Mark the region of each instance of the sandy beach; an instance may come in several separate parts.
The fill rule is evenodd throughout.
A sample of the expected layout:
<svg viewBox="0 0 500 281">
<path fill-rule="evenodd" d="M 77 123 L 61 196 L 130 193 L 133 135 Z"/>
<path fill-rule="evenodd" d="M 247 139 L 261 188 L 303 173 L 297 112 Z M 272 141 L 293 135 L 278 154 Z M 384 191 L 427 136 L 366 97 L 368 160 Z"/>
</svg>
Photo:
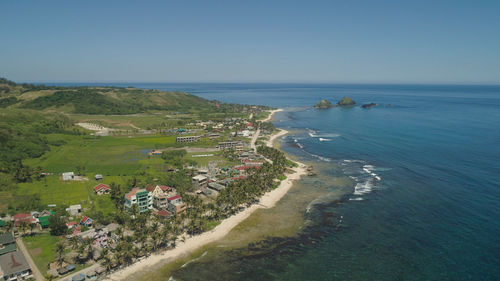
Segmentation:
<svg viewBox="0 0 500 281">
<path fill-rule="evenodd" d="M 126 280 L 128 276 L 135 274 L 140 271 L 147 270 L 147 268 L 167 259 L 173 259 L 193 251 L 207 244 L 218 240 L 222 238 L 231 231 L 234 227 L 247 218 L 255 211 L 260 208 L 272 208 L 288 191 L 293 185 L 294 181 L 300 179 L 300 177 L 306 174 L 306 165 L 299 163 L 298 167 L 294 168 L 292 173 L 287 174 L 287 179 L 283 180 L 279 187 L 263 195 L 260 200 L 260 204 L 255 204 L 248 208 L 222 221 L 217 227 L 212 230 L 199 235 L 187 238 L 184 242 L 178 242 L 176 248 L 160 253 L 154 254 L 127 267 L 119 270 L 109 275 L 105 280 Z M 279 130 L 281 131 L 271 136 L 266 144 L 271 147 L 274 141 L 279 137 L 289 133 L 285 130 Z M 270 115 L 262 121 L 267 121 L 271 120 L 273 114 L 283 109 L 272 110 Z"/>
</svg>

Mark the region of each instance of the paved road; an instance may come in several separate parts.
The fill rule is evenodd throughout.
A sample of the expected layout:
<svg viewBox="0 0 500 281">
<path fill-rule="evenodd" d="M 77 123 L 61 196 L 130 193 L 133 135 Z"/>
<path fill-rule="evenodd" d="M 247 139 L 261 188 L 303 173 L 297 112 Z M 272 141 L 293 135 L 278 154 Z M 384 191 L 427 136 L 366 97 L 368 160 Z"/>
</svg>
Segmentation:
<svg viewBox="0 0 500 281">
<path fill-rule="evenodd" d="M 30 266 L 34 277 L 36 281 L 41 281 L 45 280 L 42 274 L 32 259 L 23 242 L 21 238 L 19 236 L 17 239 L 16 237 L 16 242 L 19 249 L 25 256 Z"/>
</svg>

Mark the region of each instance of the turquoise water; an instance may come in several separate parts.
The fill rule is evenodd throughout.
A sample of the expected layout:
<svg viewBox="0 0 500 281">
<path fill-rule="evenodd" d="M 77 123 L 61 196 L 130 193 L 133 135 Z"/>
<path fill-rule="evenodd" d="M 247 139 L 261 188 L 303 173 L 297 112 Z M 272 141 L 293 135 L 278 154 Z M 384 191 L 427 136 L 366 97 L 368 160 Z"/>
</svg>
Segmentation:
<svg viewBox="0 0 500 281">
<path fill-rule="evenodd" d="M 326 203 L 316 206 L 318 213 L 331 214 L 313 229 L 304 232 L 300 239 L 279 242 L 279 246 L 255 255 L 243 257 L 233 253 L 218 261 L 212 274 L 217 274 L 217 268 L 225 268 L 224 275 L 208 275 L 189 276 L 193 280 L 202 280 L 208 277 L 225 280 L 500 280 L 500 86 L 347 85 L 247 84 L 136 84 L 137 87 L 184 90 L 202 97 L 230 102 L 260 104 L 286 108 L 286 112 L 277 114 L 275 126 L 292 129 L 295 133 L 285 138 L 283 147 L 287 152 L 305 157 L 310 161 L 337 166 L 355 182 L 355 188 L 344 197 L 341 204 Z M 337 101 L 344 96 L 349 96 L 360 104 L 374 102 L 380 105 L 371 109 L 351 108 L 334 108 L 327 110 L 315 110 L 310 107 L 323 98 Z M 189 265 L 196 272 L 196 263 Z"/>
</svg>

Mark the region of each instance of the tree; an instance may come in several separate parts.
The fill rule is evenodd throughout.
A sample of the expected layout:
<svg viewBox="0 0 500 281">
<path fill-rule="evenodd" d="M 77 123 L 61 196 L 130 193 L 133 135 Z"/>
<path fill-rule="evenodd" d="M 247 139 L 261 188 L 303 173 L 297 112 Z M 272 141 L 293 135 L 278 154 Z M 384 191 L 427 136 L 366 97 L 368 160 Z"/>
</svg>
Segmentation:
<svg viewBox="0 0 500 281">
<path fill-rule="evenodd" d="M 56 248 L 55 250 L 58 264 L 61 265 L 62 265 L 63 259 L 63 255 L 65 248 L 61 240 L 60 242 L 56 244 Z"/>
<path fill-rule="evenodd" d="M 57 212 L 49 217 L 50 230 L 50 234 L 54 236 L 58 236 L 66 234 L 67 230 L 67 228 L 65 222 L 62 217 L 62 215 L 60 211 L 55 211 Z"/>
</svg>

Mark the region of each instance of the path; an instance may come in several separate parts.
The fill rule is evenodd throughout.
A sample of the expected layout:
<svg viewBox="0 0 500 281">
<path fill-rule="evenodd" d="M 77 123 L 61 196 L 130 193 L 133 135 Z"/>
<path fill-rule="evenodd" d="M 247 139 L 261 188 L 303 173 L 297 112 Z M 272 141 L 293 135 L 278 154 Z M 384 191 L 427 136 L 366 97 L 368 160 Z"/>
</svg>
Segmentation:
<svg viewBox="0 0 500 281">
<path fill-rule="evenodd" d="M 26 248 L 22 240 L 22 238 L 18 237 L 17 239 L 16 237 L 16 242 L 19 249 L 24 255 L 30 266 L 33 274 L 33 276 L 37 281 L 41 281 L 45 280 L 43 276 L 34 262 Z"/>
</svg>

